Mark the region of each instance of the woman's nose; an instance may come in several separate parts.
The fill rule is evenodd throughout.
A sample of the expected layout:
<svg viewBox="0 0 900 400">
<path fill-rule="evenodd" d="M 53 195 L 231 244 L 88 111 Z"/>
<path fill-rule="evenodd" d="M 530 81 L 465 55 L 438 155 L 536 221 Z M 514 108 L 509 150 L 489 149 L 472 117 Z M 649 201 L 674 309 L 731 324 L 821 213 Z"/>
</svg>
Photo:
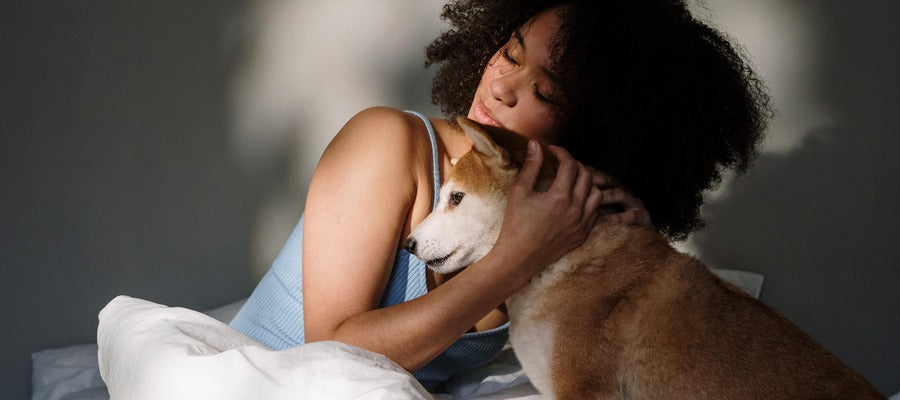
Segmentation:
<svg viewBox="0 0 900 400">
<path fill-rule="evenodd" d="M 512 107 L 516 105 L 517 99 L 517 82 L 520 78 L 516 72 L 512 72 L 495 77 L 490 84 L 490 92 L 493 97 L 507 107 Z"/>
</svg>

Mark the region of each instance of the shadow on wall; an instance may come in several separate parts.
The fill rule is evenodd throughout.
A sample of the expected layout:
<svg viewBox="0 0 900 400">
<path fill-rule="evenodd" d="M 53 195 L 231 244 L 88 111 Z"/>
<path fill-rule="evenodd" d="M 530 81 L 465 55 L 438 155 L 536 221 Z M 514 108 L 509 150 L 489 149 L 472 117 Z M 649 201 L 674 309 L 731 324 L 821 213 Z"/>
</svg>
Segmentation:
<svg viewBox="0 0 900 400">
<path fill-rule="evenodd" d="M 0 63 L 2 130 L 0 137 L 0 204 L 0 319 L 4 320 L 0 352 L 0 398 L 21 399 L 28 395 L 32 351 L 95 341 L 98 311 L 117 294 L 127 294 L 169 304 L 204 310 L 245 296 L 255 284 L 248 270 L 248 242 L 259 192 L 270 183 L 271 176 L 245 174 L 230 152 L 227 131 L 227 84 L 240 49 L 232 30 L 233 15 L 241 13 L 243 5 L 235 1 L 70 3 L 29 1 L 5 2 L 0 13 L 0 41 L 8 52 Z"/>
<path fill-rule="evenodd" d="M 805 42 L 817 51 L 808 54 L 803 47 L 780 57 L 809 57 L 804 78 L 812 85 L 808 93 L 817 96 L 810 104 L 828 104 L 826 123 L 820 126 L 774 123 L 771 135 L 781 135 L 791 128 L 801 140 L 784 151 L 766 152 L 748 173 L 709 202 L 703 210 L 709 226 L 691 237 L 690 244 L 706 262 L 717 267 L 748 270 L 764 274 L 766 279 L 761 298 L 813 336 L 826 347 L 873 382 L 884 394 L 900 391 L 900 256 L 895 248 L 900 241 L 900 213 L 897 206 L 900 196 L 900 143 L 897 138 L 900 122 L 896 107 L 900 102 L 900 55 L 896 40 L 900 35 L 896 22 L 900 12 L 896 2 L 874 2 L 863 5 L 831 1 L 805 4 L 815 36 Z M 772 92 L 781 116 L 807 122 L 807 114 L 778 97 L 791 82 L 775 80 Z M 817 113 L 808 118 L 816 121 Z"/>
<path fill-rule="evenodd" d="M 897 390 L 900 353 L 900 297 L 896 286 L 900 283 L 900 257 L 894 249 L 900 238 L 897 183 L 898 179 L 893 160 L 898 154 L 887 157 L 887 136 L 862 145 L 853 139 L 859 132 L 855 129 L 826 131 L 828 140 L 811 140 L 797 151 L 785 156 L 766 156 L 734 186 L 728 199 L 710 204 L 704 209 L 710 225 L 692 238 L 705 260 L 719 267 L 748 270 L 763 274 L 766 279 L 761 299 L 774 307 L 886 392 Z M 894 182 L 894 188 L 885 188 L 885 182 Z"/>
</svg>

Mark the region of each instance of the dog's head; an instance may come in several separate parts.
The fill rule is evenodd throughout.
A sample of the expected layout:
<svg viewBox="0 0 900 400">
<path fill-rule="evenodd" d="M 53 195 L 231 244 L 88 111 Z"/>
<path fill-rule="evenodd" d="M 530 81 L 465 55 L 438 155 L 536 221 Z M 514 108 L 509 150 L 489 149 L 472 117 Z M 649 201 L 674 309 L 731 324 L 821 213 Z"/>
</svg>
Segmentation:
<svg viewBox="0 0 900 400">
<path fill-rule="evenodd" d="M 469 265 L 483 257 L 491 248 L 499 235 L 507 200 L 507 191 L 521 167 L 527 153 L 527 139 L 515 133 L 503 129 L 484 125 L 461 117 L 456 120 L 473 143 L 472 149 L 460 158 L 448 173 L 448 179 L 441 189 L 438 203 L 430 215 L 418 225 L 404 243 L 406 249 L 424 261 L 428 267 L 439 273 L 450 273 Z M 555 174 L 556 160 L 546 156 L 536 190 L 544 190 Z"/>
</svg>

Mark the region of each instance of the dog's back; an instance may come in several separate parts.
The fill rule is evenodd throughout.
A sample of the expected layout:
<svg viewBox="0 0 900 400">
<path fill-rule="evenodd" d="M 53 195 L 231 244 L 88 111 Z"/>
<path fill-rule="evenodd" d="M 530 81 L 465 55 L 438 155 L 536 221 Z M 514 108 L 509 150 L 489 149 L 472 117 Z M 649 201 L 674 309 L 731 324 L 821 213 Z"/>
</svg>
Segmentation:
<svg viewBox="0 0 900 400">
<path fill-rule="evenodd" d="M 874 387 L 770 308 L 713 275 L 695 259 L 675 251 L 654 228 L 598 223 L 585 243 L 545 269 L 507 301 L 512 345 L 532 383 L 549 399 L 815 399 L 883 398 Z M 516 134 L 463 119 L 457 120 L 473 142 L 473 150 L 459 160 L 442 188 L 439 205 L 411 234 L 408 242 L 428 244 L 410 249 L 441 273 L 456 271 L 484 256 L 497 237 L 506 201 L 506 191 L 525 158 L 526 139 Z M 548 187 L 555 173 L 555 163 L 549 158 L 544 162 L 537 189 Z M 467 200 L 449 207 L 454 194 Z"/>
<path fill-rule="evenodd" d="M 548 370 L 549 376 L 531 378 L 543 393 L 553 393 L 555 399 L 593 399 L 616 398 L 641 399 L 824 399 L 883 398 L 873 386 L 772 309 L 715 276 L 696 260 L 673 249 L 661 235 L 651 228 L 616 225 L 598 226 L 586 243 L 549 268 L 510 302 L 511 338 L 527 373 L 532 374 L 528 361 L 544 358 L 550 363 L 537 369 Z M 553 343 L 544 343 L 545 350 L 535 348 L 534 332 L 550 328 L 552 332 L 543 334 Z"/>
</svg>

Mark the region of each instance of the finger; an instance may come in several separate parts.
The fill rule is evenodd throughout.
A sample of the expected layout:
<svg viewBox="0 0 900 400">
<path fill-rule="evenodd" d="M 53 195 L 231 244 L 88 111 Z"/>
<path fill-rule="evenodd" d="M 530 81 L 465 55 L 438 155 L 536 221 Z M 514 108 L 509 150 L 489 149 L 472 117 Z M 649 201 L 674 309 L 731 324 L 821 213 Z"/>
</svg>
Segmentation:
<svg viewBox="0 0 900 400">
<path fill-rule="evenodd" d="M 642 201 L 629 190 L 625 188 L 618 188 L 621 192 L 621 205 L 626 209 L 640 210 L 641 211 L 646 212 L 645 206 Z"/>
<path fill-rule="evenodd" d="M 586 214 L 591 216 L 595 220 L 603 213 L 604 209 L 600 207 L 603 199 L 603 194 L 601 190 L 595 186 L 593 186 L 585 202 L 585 206 Z"/>
<path fill-rule="evenodd" d="M 593 178 L 593 184 L 601 188 L 602 189 L 606 189 L 614 187 L 621 186 L 618 180 L 614 177 L 604 172 L 595 170 L 591 166 L 590 168 Z"/>
<path fill-rule="evenodd" d="M 593 183 L 593 176 L 588 168 L 579 163 L 578 168 L 578 175 L 573 189 L 573 193 L 575 204 L 582 205 L 593 191 L 598 188 Z"/>
<path fill-rule="evenodd" d="M 541 167 L 543 163 L 543 153 L 540 149 L 538 143 L 534 140 L 529 140 L 527 147 L 527 153 L 524 161 L 517 178 L 517 184 L 525 190 L 529 191 L 533 190 L 535 184 L 538 178 Z"/>
<path fill-rule="evenodd" d="M 622 202 L 625 209 L 636 210 L 647 212 L 643 203 L 640 199 L 629 192 L 630 191 L 624 190 L 626 195 Z"/>
<path fill-rule="evenodd" d="M 644 205 L 638 198 L 625 189 L 618 187 L 603 190 L 604 199 L 601 204 L 603 206 L 617 205 L 627 210 L 631 209 L 640 210 L 644 210 Z"/>
<path fill-rule="evenodd" d="M 572 189 L 578 176 L 579 163 L 563 148 L 551 145 L 547 147 L 548 151 L 556 158 L 559 164 L 556 175 L 550 189 L 551 191 L 555 190 L 564 193 L 569 193 Z"/>
<path fill-rule="evenodd" d="M 628 207 L 624 207 L 626 201 L 627 201 L 628 195 L 623 189 L 616 187 L 609 189 L 603 189 L 602 192 L 603 197 L 601 203 L 602 206 L 607 206 L 618 205 L 623 206 L 623 208 L 630 208 Z"/>
</svg>

